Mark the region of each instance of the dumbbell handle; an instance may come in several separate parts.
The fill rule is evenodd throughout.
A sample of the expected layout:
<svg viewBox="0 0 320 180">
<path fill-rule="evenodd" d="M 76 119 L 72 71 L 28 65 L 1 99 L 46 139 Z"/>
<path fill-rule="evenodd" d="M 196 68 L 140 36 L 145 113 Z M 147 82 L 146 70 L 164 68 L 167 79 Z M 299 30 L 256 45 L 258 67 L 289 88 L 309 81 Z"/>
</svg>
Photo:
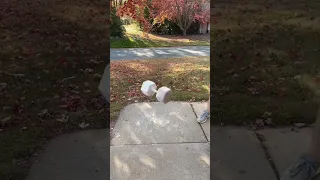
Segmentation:
<svg viewBox="0 0 320 180">
<path fill-rule="evenodd" d="M 152 91 L 155 93 L 159 92 L 157 90 L 157 89 L 152 88 Z"/>
</svg>

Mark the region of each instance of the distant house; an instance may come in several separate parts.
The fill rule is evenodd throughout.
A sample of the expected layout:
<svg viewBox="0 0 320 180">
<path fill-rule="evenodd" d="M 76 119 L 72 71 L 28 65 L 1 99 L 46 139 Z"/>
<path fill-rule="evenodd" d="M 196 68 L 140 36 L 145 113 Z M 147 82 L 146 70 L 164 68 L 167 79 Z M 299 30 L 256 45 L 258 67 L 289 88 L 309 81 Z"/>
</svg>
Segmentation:
<svg viewBox="0 0 320 180">
<path fill-rule="evenodd" d="M 209 14 L 210 10 L 210 2 L 209 4 L 210 0 L 209 2 L 202 4 L 202 9 L 207 12 L 205 13 L 206 15 L 205 19 L 208 19 L 205 21 L 207 21 L 206 23 L 202 23 L 200 24 L 199 33 L 201 34 L 205 34 L 210 32 L 210 12 Z"/>
<path fill-rule="evenodd" d="M 206 22 L 208 23 L 201 23 L 199 29 L 199 33 L 201 34 L 205 34 L 210 32 L 210 22 Z"/>
</svg>

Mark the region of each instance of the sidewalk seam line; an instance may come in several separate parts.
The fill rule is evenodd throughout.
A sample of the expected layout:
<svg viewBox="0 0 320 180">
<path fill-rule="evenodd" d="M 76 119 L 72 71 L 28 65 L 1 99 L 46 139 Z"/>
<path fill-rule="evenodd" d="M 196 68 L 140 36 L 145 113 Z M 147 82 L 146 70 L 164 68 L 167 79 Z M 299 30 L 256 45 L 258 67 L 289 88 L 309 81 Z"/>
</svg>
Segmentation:
<svg viewBox="0 0 320 180">
<path fill-rule="evenodd" d="M 204 130 L 200 123 L 198 122 L 199 125 L 204 135 L 207 142 L 209 142 L 208 138 L 204 131 Z M 195 113 L 196 119 L 198 118 L 196 113 L 194 109 L 192 104 L 190 103 L 189 103 L 191 107 L 191 110 L 192 108 L 194 115 Z"/>
<path fill-rule="evenodd" d="M 278 180 L 280 180 L 280 176 L 279 172 L 276 167 L 275 163 L 272 158 L 270 153 L 269 153 L 268 149 L 265 144 L 264 141 L 267 141 L 265 140 L 261 137 L 262 135 L 255 130 L 254 132 L 256 136 L 256 137 L 260 143 L 268 161 L 277 179 Z"/>
</svg>

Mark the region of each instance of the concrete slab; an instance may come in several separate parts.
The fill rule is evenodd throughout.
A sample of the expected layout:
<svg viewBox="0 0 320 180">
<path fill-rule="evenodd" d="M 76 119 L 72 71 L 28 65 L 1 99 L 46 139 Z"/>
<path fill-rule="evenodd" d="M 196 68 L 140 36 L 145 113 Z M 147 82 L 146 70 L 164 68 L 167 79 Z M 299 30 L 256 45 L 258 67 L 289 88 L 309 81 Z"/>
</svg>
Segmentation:
<svg viewBox="0 0 320 180">
<path fill-rule="evenodd" d="M 107 101 L 110 102 L 110 64 L 106 64 L 108 65 L 106 66 L 101 80 L 98 88 Z"/>
<path fill-rule="evenodd" d="M 91 179 L 98 180 L 104 180 L 109 179 L 110 175 L 108 167 L 110 162 L 109 151 L 110 146 L 109 143 L 109 130 L 90 130 L 82 132 L 64 135 L 52 140 L 48 145 L 44 153 L 37 158 L 37 162 L 33 164 L 26 180 L 87 180 Z"/>
<path fill-rule="evenodd" d="M 293 162 L 297 160 L 298 157 L 305 153 L 309 145 L 311 138 L 311 128 L 300 129 L 296 132 L 292 131 L 288 128 L 282 128 L 280 129 L 266 129 L 258 131 L 259 133 L 263 135 L 266 140 L 264 143 L 266 146 L 280 174 L 282 174 L 288 167 L 292 165 Z"/>
<path fill-rule="evenodd" d="M 202 103 L 201 102 L 197 102 L 195 103 L 191 103 L 192 106 L 197 117 L 199 117 L 202 112 L 207 108 L 207 104 L 206 102 Z M 202 124 L 200 124 L 202 128 L 205 133 L 206 137 L 208 140 L 209 142 L 210 140 L 210 121 L 209 119 L 206 123 Z"/>
<path fill-rule="evenodd" d="M 276 177 L 268 161 L 259 141 L 256 137 L 253 132 L 250 131 L 243 128 L 219 127 L 211 127 L 212 138 L 211 145 L 211 163 L 210 167 L 212 176 L 211 179 L 220 180 L 276 180 Z"/>
<path fill-rule="evenodd" d="M 170 143 L 195 142 L 207 142 L 203 132 L 196 120 L 196 117 L 189 103 L 183 102 L 171 102 L 166 104 L 154 102 L 155 103 L 137 103 L 129 105 L 123 109 L 112 132 L 114 137 L 111 141 L 111 145 L 140 144 Z"/>
<path fill-rule="evenodd" d="M 110 146 L 110 167 L 111 174 L 110 179 L 113 180 L 210 180 L 210 147 L 208 143 L 184 143 L 182 144 L 166 144 L 142 145 Z"/>
</svg>

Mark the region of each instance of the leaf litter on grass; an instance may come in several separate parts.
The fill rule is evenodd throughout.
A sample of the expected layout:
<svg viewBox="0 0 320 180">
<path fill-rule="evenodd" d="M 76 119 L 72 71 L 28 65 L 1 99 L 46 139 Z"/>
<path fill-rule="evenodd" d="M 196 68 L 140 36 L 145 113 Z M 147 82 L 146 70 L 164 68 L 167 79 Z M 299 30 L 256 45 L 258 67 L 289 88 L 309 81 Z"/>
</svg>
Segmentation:
<svg viewBox="0 0 320 180">
<path fill-rule="evenodd" d="M 295 76 L 305 74 L 312 76 L 317 76 L 320 66 L 318 58 L 320 52 L 316 51 L 318 43 L 316 41 L 319 37 L 319 27 L 303 22 L 302 18 L 315 17 L 320 18 L 319 8 L 320 4 L 315 0 L 306 2 L 305 6 L 298 6 L 298 1 L 293 1 L 289 4 L 281 2 L 274 2 L 273 8 L 270 8 L 271 4 L 256 2 L 248 2 L 245 4 L 238 2 L 234 2 L 232 8 L 227 3 L 217 2 L 215 8 L 211 9 L 213 13 L 211 18 L 218 18 L 215 27 L 211 33 L 212 54 L 215 61 L 212 61 L 213 75 L 216 79 L 213 90 L 216 102 L 213 105 L 213 125 L 215 120 L 231 124 L 269 124 L 271 120 L 273 125 L 281 125 L 299 123 L 297 122 L 311 123 L 314 121 L 317 107 L 314 97 L 306 83 L 301 83 Z M 262 118 L 263 112 L 272 112 L 271 116 L 267 118 Z M 222 93 L 222 90 L 227 83 L 229 91 Z M 301 12 L 299 18 L 294 14 L 298 11 Z M 313 8 L 313 12 L 308 10 Z"/>
<path fill-rule="evenodd" d="M 108 105 L 98 91 L 99 73 L 103 73 L 105 58 L 109 56 L 105 51 L 108 47 L 107 39 L 108 26 L 105 20 L 105 12 L 106 2 L 96 2 L 84 0 L 75 1 L 67 0 L 62 2 L 57 0 L 41 1 L 32 0 L 28 2 L 13 0 L 1 2 L 0 15 L 2 17 L 0 25 L 0 100 L 0 120 L 7 121 L 0 125 L 0 176 L 4 180 L 15 179 L 19 180 L 25 179 L 33 159 L 33 155 L 51 138 L 63 133 L 66 133 L 85 128 L 107 128 L 108 121 L 107 116 L 109 112 Z M 78 125 L 85 121 L 84 126 Z M 86 81 L 90 85 L 83 85 Z M 10 116 L 10 120 L 5 119 Z M 85 70 L 87 73 L 80 72 Z"/>
<path fill-rule="evenodd" d="M 175 58 L 144 60 L 113 61 L 110 63 L 111 101 L 111 105 L 110 109 L 111 121 L 115 122 L 116 119 L 120 111 L 127 105 L 131 103 L 156 101 L 155 97 L 149 98 L 142 94 L 140 89 L 143 81 L 148 80 L 154 81 L 156 83 L 157 87 L 166 86 L 172 89 L 173 92 L 172 101 L 198 101 L 207 100 L 209 95 L 208 89 L 209 85 L 210 63 L 209 57 L 186 57 L 184 58 Z"/>
</svg>

